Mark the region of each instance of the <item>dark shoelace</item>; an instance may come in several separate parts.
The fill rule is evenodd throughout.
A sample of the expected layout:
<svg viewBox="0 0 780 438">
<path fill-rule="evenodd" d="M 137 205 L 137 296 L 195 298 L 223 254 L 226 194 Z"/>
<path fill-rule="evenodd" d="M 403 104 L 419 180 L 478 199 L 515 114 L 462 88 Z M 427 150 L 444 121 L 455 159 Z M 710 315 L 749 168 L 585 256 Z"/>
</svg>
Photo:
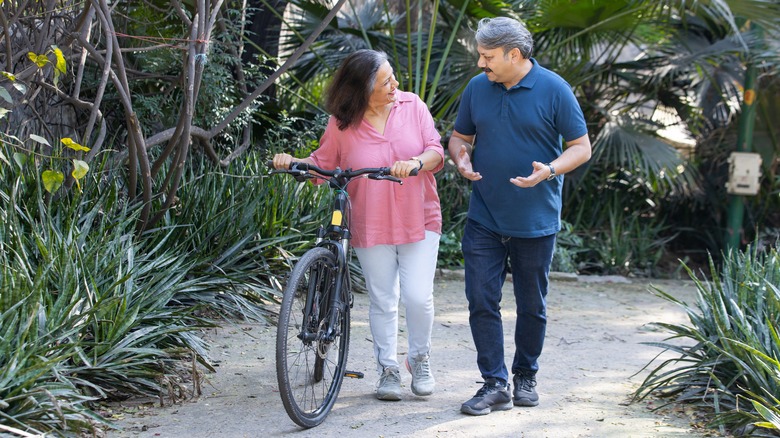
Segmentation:
<svg viewBox="0 0 780 438">
<path fill-rule="evenodd" d="M 476 393 L 475 397 L 483 397 L 490 393 L 499 391 L 506 388 L 499 384 L 494 384 L 492 385 L 486 382 L 477 381 L 476 383 L 482 383 L 483 385 Z"/>
<path fill-rule="evenodd" d="M 526 391 L 531 391 L 536 385 L 536 380 L 532 378 L 528 378 L 524 376 L 520 375 L 521 376 L 517 379 L 515 381 L 516 386 L 519 386 L 521 390 Z"/>
</svg>

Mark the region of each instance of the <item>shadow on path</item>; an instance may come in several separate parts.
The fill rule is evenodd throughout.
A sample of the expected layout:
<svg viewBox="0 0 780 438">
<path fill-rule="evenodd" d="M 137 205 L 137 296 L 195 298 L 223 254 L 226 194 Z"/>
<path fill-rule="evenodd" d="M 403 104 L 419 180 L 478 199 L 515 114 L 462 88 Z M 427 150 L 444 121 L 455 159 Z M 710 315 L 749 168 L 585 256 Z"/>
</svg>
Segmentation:
<svg viewBox="0 0 780 438">
<path fill-rule="evenodd" d="M 681 323 L 686 319 L 682 310 L 648 292 L 650 283 L 689 303 L 696 294 L 691 282 L 655 280 L 639 282 L 617 277 L 599 278 L 553 275 L 548 300 L 548 329 L 538 377 L 539 407 L 517 408 L 475 418 L 459 413 L 460 404 L 471 397 L 481 385 L 469 328 L 462 279 L 450 272 L 438 277 L 435 292 L 436 317 L 433 335 L 432 368 L 438 384 L 435 395 L 425 398 L 414 396 L 409 389 L 410 375 L 402 370 L 404 398 L 401 402 L 382 402 L 373 397 L 376 373 L 367 321 L 367 295 L 356 294 L 348 369 L 365 372 L 366 379 L 345 379 L 337 405 L 323 424 L 307 431 L 298 427 L 287 417 L 277 391 L 274 357 L 275 327 L 251 325 L 223 328 L 209 335 L 213 342 L 213 358 L 219 360 L 218 373 L 207 375 L 201 398 L 164 408 L 137 401 L 113 406 L 121 418 L 117 423 L 123 430 L 109 432 L 108 437 L 242 437 L 279 436 L 317 437 L 326 436 L 353 437 L 609 437 L 687 437 L 706 436 L 691 429 L 691 419 L 668 410 L 663 413 L 652 412 L 653 401 L 629 404 L 629 397 L 647 372 L 634 376 L 661 351 L 640 343 L 661 341 L 667 336 L 648 325 L 653 322 Z M 511 365 L 514 303 L 510 283 L 506 283 L 503 304 L 507 365 Z M 400 362 L 407 351 L 403 318 L 399 346 Z"/>
</svg>

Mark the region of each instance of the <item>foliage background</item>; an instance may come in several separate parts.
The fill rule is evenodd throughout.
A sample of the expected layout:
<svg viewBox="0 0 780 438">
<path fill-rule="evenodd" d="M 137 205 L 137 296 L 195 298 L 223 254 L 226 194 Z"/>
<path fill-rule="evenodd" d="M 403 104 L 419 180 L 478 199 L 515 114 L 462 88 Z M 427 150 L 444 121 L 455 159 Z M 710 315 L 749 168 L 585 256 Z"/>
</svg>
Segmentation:
<svg viewBox="0 0 780 438">
<path fill-rule="evenodd" d="M 304 155 L 316 147 L 327 117 L 320 106 L 322 90 L 341 59 L 355 49 L 369 47 L 388 52 L 403 89 L 415 91 L 428 103 L 446 143 L 462 88 L 478 72 L 472 32 L 480 18 L 502 15 L 523 19 L 536 35 L 535 58 L 570 82 L 587 116 L 594 154 L 588 165 L 565 177 L 564 229 L 559 235 L 553 269 L 584 274 L 617 274 L 633 276 L 725 275 L 716 268 L 733 262 L 727 237 L 733 199 L 745 210 L 740 244 L 771 251 L 780 235 L 780 180 L 777 170 L 780 94 L 777 74 L 780 9 L 776 1 L 489 1 L 307 1 L 157 0 L 104 2 L 0 0 L 0 189 L 2 224 L 0 231 L 0 428 L 63 435 L 106 426 L 98 401 L 147 394 L 171 401 L 198 394 L 200 373 L 210 370 L 209 347 L 198 336 L 199 330 L 237 318 L 274 321 L 273 306 L 290 265 L 305 250 L 328 202 L 327 193 L 288 180 L 267 178 L 266 158 L 278 150 Z M 738 142 L 746 72 L 756 71 L 756 99 L 750 148 L 764 157 L 758 196 L 732 198 L 725 192 L 729 153 L 747 146 Z M 470 188 L 449 163 L 437 174 L 445 224 L 438 264 L 443 267 L 461 266 L 460 237 Z M 750 388 L 765 409 L 775 409 L 778 402 Z M 669 139 L 669 130 L 684 134 L 683 140 Z M 758 406 L 749 415 L 764 415 Z"/>
</svg>

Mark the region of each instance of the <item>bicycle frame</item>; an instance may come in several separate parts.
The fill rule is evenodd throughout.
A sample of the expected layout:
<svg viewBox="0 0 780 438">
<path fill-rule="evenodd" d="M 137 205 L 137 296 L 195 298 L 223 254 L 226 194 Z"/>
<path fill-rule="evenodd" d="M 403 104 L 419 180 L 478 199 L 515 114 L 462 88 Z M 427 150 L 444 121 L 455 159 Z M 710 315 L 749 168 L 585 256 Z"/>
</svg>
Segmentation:
<svg viewBox="0 0 780 438">
<path fill-rule="evenodd" d="M 330 188 L 334 189 L 335 193 L 330 223 L 325 227 L 321 226 L 318 231 L 315 246 L 325 247 L 335 254 L 337 261 L 337 273 L 335 290 L 340 292 L 347 289 L 351 295 L 348 264 L 349 242 L 351 237 L 348 224 L 350 206 L 346 187 L 354 178 L 364 176 L 377 180 L 388 180 L 403 184 L 401 180 L 389 175 L 390 168 L 366 168 L 353 171 L 349 169 L 343 170 L 337 168 L 331 171 L 322 169 L 305 163 L 293 162 L 289 170 L 283 170 L 277 171 L 294 174 L 297 180 L 301 181 L 312 178 L 325 178 Z M 322 334 L 319 329 L 316 333 L 310 332 L 308 327 L 303 326 L 299 338 L 305 342 L 320 341 L 331 342 L 338 334 L 336 330 L 339 314 L 350 298 L 344 294 L 338 293 L 331 297 L 328 306 L 331 311 L 326 331 Z M 306 313 L 311 314 L 313 303 L 313 287 L 308 291 Z M 315 176 L 309 171 L 313 171 L 322 176 Z M 417 175 L 416 169 L 410 175 Z M 268 167 L 273 167 L 271 162 Z"/>
<path fill-rule="evenodd" d="M 319 226 L 313 248 L 307 250 L 293 268 L 286 286 L 279 313 L 280 320 L 277 329 L 277 377 L 280 395 L 289 417 L 299 425 L 308 428 L 318 425 L 325 419 L 336 401 L 344 376 L 362 378 L 362 373 L 347 371 L 346 366 L 349 346 L 350 308 L 353 304 L 349 266 L 351 233 L 349 229 L 350 203 L 346 188 L 349 183 L 359 177 L 403 183 L 400 179 L 391 175 L 388 167 L 376 168 L 324 170 L 304 162 L 293 162 L 288 169 L 276 169 L 271 172 L 292 174 L 298 182 L 317 177 L 327 182 L 334 195 L 329 221 Z"/>
<path fill-rule="evenodd" d="M 349 208 L 348 196 L 344 190 L 337 189 L 332 211 L 330 223 L 326 227 L 320 226 L 314 246 L 324 247 L 333 252 L 336 257 L 338 273 L 334 290 L 339 292 L 346 291 L 351 294 L 348 260 L 350 235 L 348 224 Z M 328 305 L 331 310 L 325 333 L 319 332 L 311 333 L 308 327 L 304 326 L 299 337 L 305 341 L 319 341 L 332 342 L 337 335 L 338 320 L 339 314 L 345 305 L 349 304 L 347 294 L 337 293 L 330 297 Z M 309 288 L 307 300 L 306 313 L 311 314 L 313 303 L 314 287 Z"/>
</svg>

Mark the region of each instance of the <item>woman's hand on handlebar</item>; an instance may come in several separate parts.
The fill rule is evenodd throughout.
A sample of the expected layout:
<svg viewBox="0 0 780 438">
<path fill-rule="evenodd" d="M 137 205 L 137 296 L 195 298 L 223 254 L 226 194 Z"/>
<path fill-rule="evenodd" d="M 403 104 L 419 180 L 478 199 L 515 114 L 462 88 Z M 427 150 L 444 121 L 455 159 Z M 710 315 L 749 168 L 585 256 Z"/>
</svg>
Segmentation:
<svg viewBox="0 0 780 438">
<path fill-rule="evenodd" d="M 298 162 L 305 163 L 311 165 L 315 164 L 309 157 L 301 159 L 297 158 L 285 153 L 280 153 L 275 155 L 274 156 L 272 161 L 274 169 L 281 169 L 286 170 L 290 169 L 291 163 Z"/>
<path fill-rule="evenodd" d="M 405 160 L 397 161 L 391 166 L 390 170 L 390 174 L 395 177 L 400 178 L 405 178 L 411 176 L 416 176 L 418 173 L 420 165 L 419 161 L 415 159 L 411 159 L 409 160 Z"/>
<path fill-rule="evenodd" d="M 296 160 L 290 155 L 285 153 L 280 153 L 273 156 L 273 167 L 276 169 L 289 169 L 292 162 Z"/>
</svg>

